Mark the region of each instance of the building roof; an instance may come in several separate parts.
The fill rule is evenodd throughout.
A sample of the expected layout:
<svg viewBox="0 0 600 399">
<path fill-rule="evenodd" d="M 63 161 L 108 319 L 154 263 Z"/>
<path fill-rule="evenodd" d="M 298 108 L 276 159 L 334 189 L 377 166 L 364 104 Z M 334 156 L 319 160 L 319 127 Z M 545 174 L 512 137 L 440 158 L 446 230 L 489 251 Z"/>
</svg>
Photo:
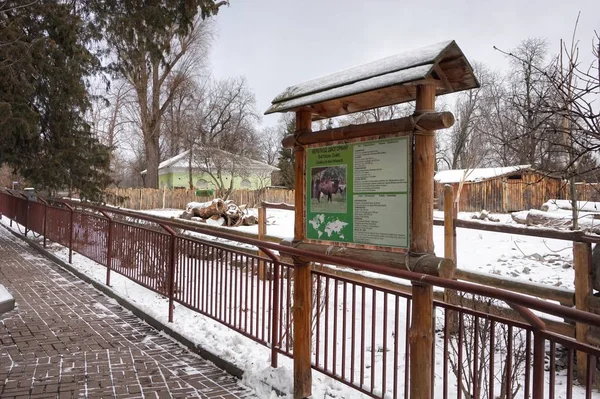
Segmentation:
<svg viewBox="0 0 600 399">
<path fill-rule="evenodd" d="M 218 149 L 210 149 L 211 155 L 209 162 L 216 156 L 218 155 L 220 159 L 236 159 L 241 163 L 243 163 L 243 168 L 250 170 L 272 171 L 279 170 L 278 168 L 268 164 L 222 150 Z M 188 169 L 188 157 L 190 150 L 186 150 L 173 157 L 161 162 L 158 167 L 158 171 L 170 168 L 181 168 Z M 143 170 L 140 174 L 145 174 L 148 170 Z M 209 166 L 215 167 L 213 164 Z M 193 165 L 193 167 L 198 168 Z"/>
<path fill-rule="evenodd" d="M 462 169 L 438 171 L 433 178 L 437 182 L 444 184 L 459 183 L 464 180 L 466 182 L 477 182 L 514 173 L 525 170 L 532 170 L 531 165 L 519 165 L 515 166 L 488 168 Z"/>
<path fill-rule="evenodd" d="M 313 119 L 321 119 L 414 100 L 416 96 L 416 83 L 425 80 L 436 81 L 438 86 L 436 95 L 440 95 L 480 87 L 469 63 L 454 40 L 439 43 L 386 58 L 286 88 L 283 92 L 276 96 L 265 114 L 310 109 L 313 114 Z"/>
</svg>

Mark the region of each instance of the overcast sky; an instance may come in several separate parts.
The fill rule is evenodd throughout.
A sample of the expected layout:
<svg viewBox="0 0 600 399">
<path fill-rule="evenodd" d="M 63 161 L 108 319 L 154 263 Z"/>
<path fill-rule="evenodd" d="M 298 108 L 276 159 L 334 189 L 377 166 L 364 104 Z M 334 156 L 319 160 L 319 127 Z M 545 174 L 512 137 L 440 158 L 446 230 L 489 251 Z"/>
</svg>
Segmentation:
<svg viewBox="0 0 600 399">
<path fill-rule="evenodd" d="M 577 35 L 580 40 L 580 52 L 587 57 L 591 50 L 591 39 L 596 29 L 600 33 L 600 0 L 503 0 L 490 2 L 486 0 L 425 1 L 377 0 L 230 0 L 231 6 L 222 8 L 216 19 L 216 39 L 211 52 L 212 73 L 218 78 L 245 76 L 256 95 L 258 112 L 264 113 L 273 98 L 288 86 L 419 47 L 451 39 L 456 41 L 470 61 L 481 61 L 494 68 L 502 70 L 507 69 L 507 59 L 495 50 L 493 46 L 508 50 L 517 46 L 521 40 L 531 37 L 543 37 L 547 39 L 552 52 L 558 52 L 560 38 L 570 40 L 578 11 L 582 11 Z M 263 126 L 276 124 L 278 115 L 263 116 Z"/>
</svg>

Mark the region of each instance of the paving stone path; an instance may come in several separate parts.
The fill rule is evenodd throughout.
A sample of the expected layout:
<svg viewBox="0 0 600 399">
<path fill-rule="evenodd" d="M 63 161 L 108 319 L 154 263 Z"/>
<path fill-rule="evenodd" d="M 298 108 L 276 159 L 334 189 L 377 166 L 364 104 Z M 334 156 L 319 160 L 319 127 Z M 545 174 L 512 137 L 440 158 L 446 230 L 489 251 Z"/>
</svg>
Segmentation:
<svg viewBox="0 0 600 399">
<path fill-rule="evenodd" d="M 0 225 L 0 281 L 16 299 L 16 309 L 0 316 L 0 398 L 255 398 L 255 394 L 233 377 L 164 336 L 91 286 L 68 273 L 52 262 L 36 254 Z"/>
</svg>

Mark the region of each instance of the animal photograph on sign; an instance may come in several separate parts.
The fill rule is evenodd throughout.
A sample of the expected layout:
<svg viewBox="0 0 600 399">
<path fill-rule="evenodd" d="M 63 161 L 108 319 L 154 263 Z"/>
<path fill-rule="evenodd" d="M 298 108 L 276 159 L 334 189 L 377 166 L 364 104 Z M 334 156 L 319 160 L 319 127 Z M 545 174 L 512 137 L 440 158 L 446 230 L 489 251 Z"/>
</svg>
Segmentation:
<svg viewBox="0 0 600 399">
<path fill-rule="evenodd" d="M 347 175 L 347 171 L 346 164 L 326 167 L 316 167 L 311 169 L 311 208 L 314 212 L 333 213 L 345 213 L 347 209 L 347 205 L 345 192 Z"/>
</svg>

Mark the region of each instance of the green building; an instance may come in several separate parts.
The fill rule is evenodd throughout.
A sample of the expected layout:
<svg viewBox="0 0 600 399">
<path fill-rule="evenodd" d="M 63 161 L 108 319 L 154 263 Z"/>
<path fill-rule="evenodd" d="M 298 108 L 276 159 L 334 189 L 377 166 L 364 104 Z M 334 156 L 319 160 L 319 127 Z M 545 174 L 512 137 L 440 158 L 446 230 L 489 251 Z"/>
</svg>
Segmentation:
<svg viewBox="0 0 600 399">
<path fill-rule="evenodd" d="M 190 149 L 160 163 L 158 170 L 160 188 L 189 188 L 189 174 L 191 169 L 194 188 L 199 189 L 208 189 L 229 188 L 233 179 L 233 189 L 260 189 L 271 185 L 271 174 L 280 170 L 271 165 L 217 149 L 194 151 L 190 160 Z M 140 173 L 145 174 L 146 170 Z"/>
</svg>

